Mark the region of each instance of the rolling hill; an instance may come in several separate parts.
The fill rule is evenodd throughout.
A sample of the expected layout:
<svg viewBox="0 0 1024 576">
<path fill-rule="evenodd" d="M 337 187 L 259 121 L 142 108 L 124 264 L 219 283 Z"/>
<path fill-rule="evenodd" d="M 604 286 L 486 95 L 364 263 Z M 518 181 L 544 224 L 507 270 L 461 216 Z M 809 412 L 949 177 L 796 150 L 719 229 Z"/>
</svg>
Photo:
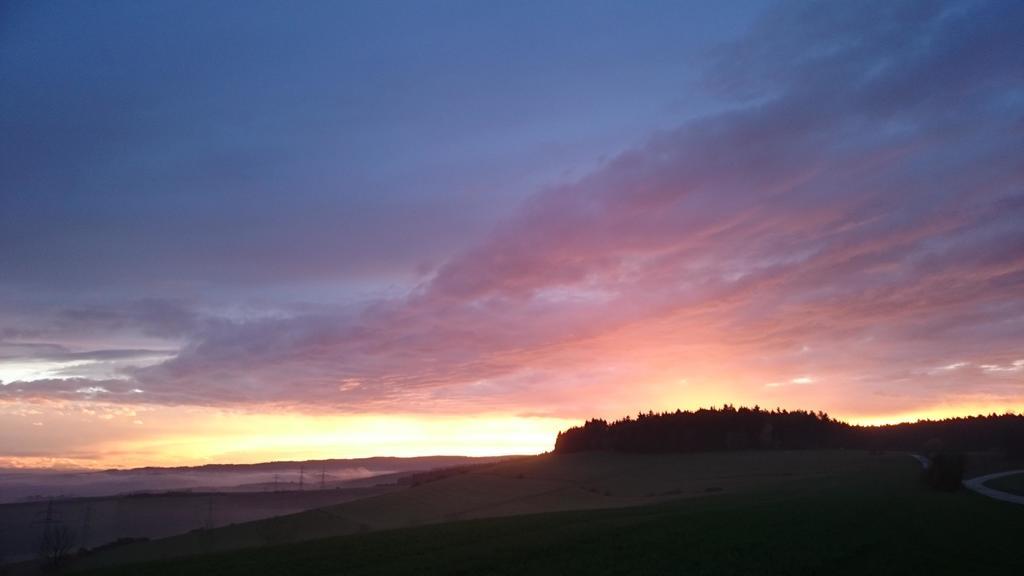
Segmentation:
<svg viewBox="0 0 1024 576">
<path fill-rule="evenodd" d="M 646 455 L 584 454 L 578 459 L 531 458 L 452 476 L 395 493 L 340 505 L 324 511 L 291 516 L 282 525 L 282 542 L 236 550 L 215 550 L 244 544 L 242 536 L 266 521 L 208 533 L 207 553 L 154 561 L 150 555 L 186 552 L 185 542 L 159 542 L 133 551 L 149 562 L 123 565 L 132 555 L 109 556 L 77 565 L 93 576 L 216 574 L 220 576 L 398 574 L 624 574 L 635 573 L 738 574 L 931 574 L 1012 573 L 1024 563 L 1024 552 L 1017 541 L 1024 509 L 965 492 L 947 493 L 926 490 L 918 483 L 918 464 L 904 454 L 879 455 L 810 451 L 797 453 Z M 367 532 L 289 543 L 284 541 L 350 530 L 353 523 L 373 517 L 379 524 L 366 526 Z M 395 529 L 378 528 L 439 519 L 458 510 L 448 521 Z M 568 507 L 593 508 L 506 516 L 510 514 Z"/>
<path fill-rule="evenodd" d="M 762 492 L 789 485 L 808 483 L 827 483 L 837 479 L 913 463 L 903 455 L 871 455 L 861 452 L 823 451 L 782 451 L 652 455 L 595 453 L 526 457 L 493 464 L 455 468 L 405 489 L 305 512 L 210 530 L 201 530 L 162 540 L 127 545 L 80 559 L 77 565 L 83 568 L 289 543 L 336 536 L 472 519 L 577 510 L 631 507 L 677 499 Z"/>
</svg>

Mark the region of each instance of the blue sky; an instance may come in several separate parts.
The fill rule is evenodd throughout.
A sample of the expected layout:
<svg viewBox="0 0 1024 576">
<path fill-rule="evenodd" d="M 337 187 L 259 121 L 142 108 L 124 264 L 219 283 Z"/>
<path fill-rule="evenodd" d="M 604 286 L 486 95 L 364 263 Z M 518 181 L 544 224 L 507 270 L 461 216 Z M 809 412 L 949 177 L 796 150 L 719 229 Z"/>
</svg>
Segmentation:
<svg viewBox="0 0 1024 576">
<path fill-rule="evenodd" d="M 742 2 L 717 10 L 667 3 L 628 7 L 619 3 L 311 3 L 298 7 L 277 3 L 114 3 L 103 6 L 15 4 L 9 11 L 4 43 L 5 203 L 10 208 L 3 241 L 16 247 L 6 258 L 10 281 L 50 290 L 57 283 L 73 283 L 75 295 L 96 287 L 125 290 L 133 284 L 188 281 L 231 283 L 265 282 L 369 284 L 405 282 L 416 265 L 435 265 L 540 186 L 582 174 L 600 158 L 642 141 L 652 131 L 706 112 L 716 104 L 692 89 L 701 78 L 700 55 L 710 43 L 737 35 L 752 17 Z M 249 251 L 268 252 L 273 270 Z"/>
</svg>

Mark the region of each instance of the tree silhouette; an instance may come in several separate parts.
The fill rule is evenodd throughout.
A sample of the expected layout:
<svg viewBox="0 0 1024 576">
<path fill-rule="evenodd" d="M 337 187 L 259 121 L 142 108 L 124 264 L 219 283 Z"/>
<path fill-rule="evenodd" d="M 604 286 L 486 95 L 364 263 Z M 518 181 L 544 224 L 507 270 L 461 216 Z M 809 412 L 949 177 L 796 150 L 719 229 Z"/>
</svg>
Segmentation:
<svg viewBox="0 0 1024 576">
<path fill-rule="evenodd" d="M 837 448 L 881 450 L 923 450 L 930 439 L 939 438 L 948 451 L 1001 449 L 1010 456 L 1024 454 L 1024 415 L 1005 414 L 908 423 L 875 427 L 851 425 L 832 418 L 824 412 L 736 407 L 727 404 L 720 408 L 657 413 L 649 412 L 611 422 L 596 418 L 559 433 L 555 445 L 555 453 L 603 450 L 630 452 L 687 452 L 694 451 Z"/>
<path fill-rule="evenodd" d="M 39 548 L 40 559 L 48 566 L 58 566 L 66 560 L 72 551 L 74 543 L 74 532 L 61 521 L 54 521 L 44 526 Z"/>
</svg>

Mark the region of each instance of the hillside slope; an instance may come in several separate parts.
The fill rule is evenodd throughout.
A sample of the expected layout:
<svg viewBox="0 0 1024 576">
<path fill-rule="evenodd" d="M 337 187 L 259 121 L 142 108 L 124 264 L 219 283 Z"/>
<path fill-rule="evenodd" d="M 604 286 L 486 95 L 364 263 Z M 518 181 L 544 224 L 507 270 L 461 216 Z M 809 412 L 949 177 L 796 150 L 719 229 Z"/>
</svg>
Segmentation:
<svg viewBox="0 0 1024 576">
<path fill-rule="evenodd" d="M 240 548 L 280 544 L 333 536 L 470 519 L 573 510 L 628 507 L 681 498 L 762 491 L 797 482 L 827 483 L 839 478 L 912 462 L 903 455 L 872 456 L 862 452 L 795 451 L 773 452 L 638 455 L 598 453 L 529 457 L 490 465 L 456 470 L 450 475 L 403 490 L 292 515 L 212 530 L 203 530 L 163 540 L 129 545 L 80 560 L 80 567 L 185 556 Z"/>
<path fill-rule="evenodd" d="M 156 576 L 216 574 L 221 576 L 407 574 L 771 574 L 1011 574 L 1024 565 L 1024 550 L 1019 545 L 1019 527 L 1024 521 L 1024 508 L 994 501 L 963 491 L 951 494 L 926 490 L 917 482 L 917 464 L 906 458 L 886 458 L 834 475 L 800 477 L 764 489 L 735 491 L 710 497 L 666 501 L 635 507 L 551 513 L 453 522 L 430 526 L 384 531 L 99 570 L 93 576 L 144 574 Z M 639 486 L 644 480 L 620 478 L 623 487 Z"/>
</svg>

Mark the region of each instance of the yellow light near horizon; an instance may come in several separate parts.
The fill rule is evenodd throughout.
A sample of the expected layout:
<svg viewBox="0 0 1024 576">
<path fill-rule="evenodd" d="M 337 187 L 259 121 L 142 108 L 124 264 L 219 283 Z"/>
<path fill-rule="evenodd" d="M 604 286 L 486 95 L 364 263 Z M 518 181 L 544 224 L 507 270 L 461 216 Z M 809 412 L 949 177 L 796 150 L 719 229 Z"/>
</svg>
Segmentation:
<svg viewBox="0 0 1024 576">
<path fill-rule="evenodd" d="M 885 414 L 856 416 L 842 419 L 851 424 L 867 426 L 880 426 L 927 420 L 940 420 L 950 418 L 1009 413 L 1024 414 L 1024 404 L 1013 406 L 1008 406 L 1004 404 L 991 404 L 981 403 L 950 406 L 941 406 L 915 410 Z"/>
<path fill-rule="evenodd" d="M 6 458 L 7 464 L 28 467 L 56 465 L 93 468 L 198 465 L 210 463 L 250 463 L 271 461 L 390 456 L 465 455 L 469 456 L 535 454 L 551 450 L 558 432 L 578 422 L 569 420 L 490 413 L 470 415 L 388 414 L 315 415 L 295 413 L 258 413 L 209 409 L 150 407 L 139 420 L 117 419 L 94 419 L 87 424 L 95 430 L 107 430 L 81 446 L 67 447 L 63 454 L 86 453 L 90 455 L 76 460 L 45 458 Z M 55 419 L 44 422 L 47 427 L 83 427 L 82 423 Z M 32 416 L 45 421 L 46 414 Z"/>
<path fill-rule="evenodd" d="M 210 463 L 251 463 L 269 461 L 390 456 L 535 454 L 551 450 L 558 432 L 582 423 L 580 419 L 522 416 L 513 413 L 487 412 L 466 415 L 446 414 L 306 414 L 262 406 L 247 410 L 51 401 L 34 403 L 0 402 L 0 437 L 18 442 L 0 443 L 0 467 L 65 468 L 110 468 L 199 465 Z M 993 413 L 1024 412 L 1024 404 L 1012 406 L 979 398 L 977 403 L 947 404 L 885 413 L 829 411 L 832 416 L 852 424 L 877 425 Z M 616 419 L 643 409 L 663 410 L 688 409 L 724 404 L 700 387 L 692 395 L 680 394 L 694 382 L 666 381 L 659 404 L 626 407 L 626 402 L 608 403 L 597 409 L 588 408 L 589 416 Z M 736 406 L 754 403 L 733 402 Z"/>
<path fill-rule="evenodd" d="M 205 435 L 171 437 L 166 440 L 188 449 L 191 458 L 216 459 L 232 455 L 232 461 L 255 459 L 260 460 L 270 453 L 292 457 L 298 453 L 307 457 L 347 457 L 384 455 L 407 456 L 438 454 L 483 455 L 537 453 L 550 449 L 555 435 L 565 422 L 493 415 L 462 416 L 425 416 L 367 415 L 314 417 L 293 415 L 255 415 L 243 417 L 229 435 L 218 438 Z"/>
</svg>

